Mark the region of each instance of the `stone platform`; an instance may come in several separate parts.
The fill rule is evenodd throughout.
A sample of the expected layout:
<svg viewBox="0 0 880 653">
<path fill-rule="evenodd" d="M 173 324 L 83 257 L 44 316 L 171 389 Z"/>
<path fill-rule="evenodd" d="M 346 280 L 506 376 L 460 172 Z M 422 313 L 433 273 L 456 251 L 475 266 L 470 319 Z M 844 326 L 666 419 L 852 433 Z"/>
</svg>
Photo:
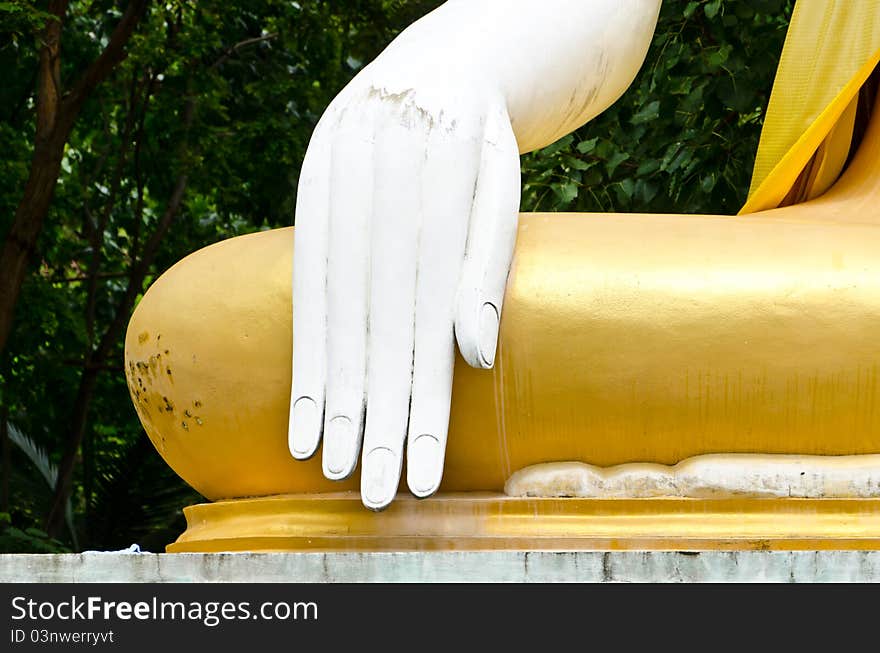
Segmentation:
<svg viewBox="0 0 880 653">
<path fill-rule="evenodd" d="M 0 583 L 13 582 L 278 582 L 311 583 L 411 582 L 859 582 L 880 582 L 880 551 L 821 551 L 697 551 L 687 552 L 651 551 L 509 552 L 294 553 L 215 553 L 211 554 L 95 553 L 55 555 L 0 554 Z"/>
</svg>

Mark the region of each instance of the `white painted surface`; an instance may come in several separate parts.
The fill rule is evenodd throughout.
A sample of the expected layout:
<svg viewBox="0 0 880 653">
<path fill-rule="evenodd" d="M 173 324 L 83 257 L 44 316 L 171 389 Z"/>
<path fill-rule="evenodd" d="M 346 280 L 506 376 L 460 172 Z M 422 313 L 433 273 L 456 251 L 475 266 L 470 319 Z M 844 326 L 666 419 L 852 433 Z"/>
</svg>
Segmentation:
<svg viewBox="0 0 880 653">
<path fill-rule="evenodd" d="M 0 582 L 290 582 L 294 583 L 411 582 L 858 582 L 880 582 L 880 551 L 706 551 L 698 552 L 447 552 L 413 553 L 157 554 L 0 555 Z"/>
<path fill-rule="evenodd" d="M 578 462 L 547 463 L 528 467 L 514 473 L 505 484 L 505 494 L 515 497 L 651 498 L 658 497 L 724 498 L 728 497 L 783 498 L 863 498 L 880 497 L 880 455 L 826 456 L 805 456 L 754 454 L 718 454 L 693 457 L 673 466 L 650 464 L 633 464 L 602 468 Z"/>
<path fill-rule="evenodd" d="M 656 22 L 661 0 L 451 0 L 407 29 L 330 104 L 310 142 L 299 185 L 293 279 L 294 345 L 289 444 L 292 455 L 303 460 L 315 454 L 323 438 L 323 469 L 329 479 L 344 479 L 354 471 L 363 442 L 362 499 L 367 508 L 382 509 L 390 503 L 397 487 L 407 440 L 408 486 L 416 496 L 431 496 L 440 485 L 448 428 L 455 344 L 472 367 L 493 367 L 503 297 L 514 246 L 520 190 L 518 154 L 546 146 L 596 116 L 623 93 L 643 62 Z"/>
</svg>

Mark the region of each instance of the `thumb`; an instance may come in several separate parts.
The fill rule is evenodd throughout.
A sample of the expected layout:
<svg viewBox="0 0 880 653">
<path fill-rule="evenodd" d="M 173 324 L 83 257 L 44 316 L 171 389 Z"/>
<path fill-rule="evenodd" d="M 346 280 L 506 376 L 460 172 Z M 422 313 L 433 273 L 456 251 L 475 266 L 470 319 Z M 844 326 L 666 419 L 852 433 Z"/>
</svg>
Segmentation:
<svg viewBox="0 0 880 653">
<path fill-rule="evenodd" d="M 490 112 L 485 125 L 480 165 L 470 216 L 465 256 L 459 290 L 455 329 L 456 338 L 462 355 L 472 367 L 491 369 L 495 359 L 503 299 L 515 243 L 521 188 L 519 151 L 508 114 L 502 106 Z"/>
</svg>

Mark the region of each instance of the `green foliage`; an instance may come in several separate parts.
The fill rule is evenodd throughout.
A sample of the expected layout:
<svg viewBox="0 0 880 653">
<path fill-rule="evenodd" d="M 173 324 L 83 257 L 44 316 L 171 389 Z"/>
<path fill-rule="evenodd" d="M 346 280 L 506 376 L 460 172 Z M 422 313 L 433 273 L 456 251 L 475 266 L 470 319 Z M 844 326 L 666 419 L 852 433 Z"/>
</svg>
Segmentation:
<svg viewBox="0 0 880 653">
<path fill-rule="evenodd" d="M 9 553 L 67 553 L 71 550 L 60 541 L 52 538 L 45 532 L 35 527 L 28 527 L 23 530 L 12 525 L 12 519 L 10 513 L 0 512 L 0 552 Z"/>
<path fill-rule="evenodd" d="M 8 438 L 29 460 L 47 483 L 49 493 L 54 488 L 58 477 L 58 467 L 50 462 L 46 451 L 12 425 L 7 423 L 6 427 Z M 73 543 L 77 545 L 77 536 L 73 521 L 72 502 L 68 499 L 65 508 L 65 518 Z"/>
<path fill-rule="evenodd" d="M 331 98 L 409 22 L 438 5 L 440 0 L 416 1 L 291 2 L 287 0 L 256 0 L 246 3 L 172 1 L 154 4 L 128 45 L 129 56 L 87 102 L 68 144 L 50 214 L 18 306 L 13 336 L 0 359 L 0 408 L 58 464 L 86 373 L 86 361 L 99 351 L 101 339 L 121 311 L 126 322 L 131 309 L 125 305 L 126 290 L 182 176 L 187 177 L 184 200 L 148 269 L 139 291 L 180 258 L 208 244 L 243 233 L 292 224 L 299 167 L 315 123 Z M 137 541 L 146 549 L 159 550 L 183 530 L 181 507 L 201 499 L 163 463 L 143 433 L 130 401 L 122 370 L 123 333 L 115 334 L 107 357 L 90 363 L 101 366 L 93 392 L 87 395 L 89 414 L 72 499 L 81 547 L 118 549 Z M 0 68 L 11 73 L 0 89 L 0 233 L 5 233 L 27 176 L 32 148 L 38 38 L 31 38 L 42 25 L 38 15 L 32 22 L 15 22 L 20 38 L 0 50 Z M 69 84 L 99 55 L 119 18 L 118 3 L 72 0 L 62 32 L 62 77 Z M 22 540 L 18 534 L 43 525 L 50 501 L 47 482 L 21 452 L 13 449 L 9 507 L 16 540 L 0 539 L 0 550 L 45 550 L 38 540 Z M 12 22 L 0 23 L 0 33 L 11 33 Z"/>
<path fill-rule="evenodd" d="M 665 0 L 653 42 L 644 66 L 630 88 L 616 104 L 580 130 L 545 149 L 524 158 L 523 211 L 613 211 L 659 213 L 736 213 L 745 201 L 764 115 L 794 0 Z"/>
<path fill-rule="evenodd" d="M 0 1 L 0 49 L 7 47 L 16 47 L 20 39 L 29 37 L 43 28 L 48 20 L 56 20 L 54 16 L 36 7 L 34 2 L 26 0 L 14 0 L 10 1 Z"/>
</svg>

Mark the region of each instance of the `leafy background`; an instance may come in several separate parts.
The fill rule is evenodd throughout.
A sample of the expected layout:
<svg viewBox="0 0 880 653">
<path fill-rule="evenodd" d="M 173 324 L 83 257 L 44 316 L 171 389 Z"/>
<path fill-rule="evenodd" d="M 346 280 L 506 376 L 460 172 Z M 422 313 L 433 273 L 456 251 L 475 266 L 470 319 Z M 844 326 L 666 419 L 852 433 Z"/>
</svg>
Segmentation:
<svg viewBox="0 0 880 653">
<path fill-rule="evenodd" d="M 441 3 L 437 0 L 250 0 L 246 3 L 175 0 L 151 5 L 128 44 L 128 56 L 90 96 L 68 141 L 54 197 L 16 312 L 12 335 L 0 358 L 0 438 L 3 444 L 0 498 L 0 551 L 55 551 L 123 548 L 134 542 L 157 552 L 184 530 L 181 507 L 201 500 L 159 458 L 141 429 L 129 399 L 121 367 L 124 327 L 133 304 L 160 273 L 191 251 L 232 236 L 292 224 L 299 167 L 313 127 L 330 99 L 406 25 Z M 763 117 L 794 0 L 665 0 L 655 37 L 642 71 L 624 97 L 596 120 L 545 149 L 523 157 L 523 210 L 735 213 L 745 200 Z M 0 235 L 8 232 L 30 168 L 34 148 L 37 66 L 47 3 L 20 1 L 0 3 L 0 174 Z M 101 52 L 124 9 L 124 2 L 72 0 L 62 30 L 62 79 L 71 79 Z M 44 529 L 53 493 L 53 469 L 71 445 L 76 453 L 69 522 L 50 537 Z M 183 179 L 184 191 L 175 207 L 175 191 Z M 155 234 L 161 236 L 154 252 L 148 244 Z M 73 438 L 81 425 L 82 445 Z"/>
</svg>

